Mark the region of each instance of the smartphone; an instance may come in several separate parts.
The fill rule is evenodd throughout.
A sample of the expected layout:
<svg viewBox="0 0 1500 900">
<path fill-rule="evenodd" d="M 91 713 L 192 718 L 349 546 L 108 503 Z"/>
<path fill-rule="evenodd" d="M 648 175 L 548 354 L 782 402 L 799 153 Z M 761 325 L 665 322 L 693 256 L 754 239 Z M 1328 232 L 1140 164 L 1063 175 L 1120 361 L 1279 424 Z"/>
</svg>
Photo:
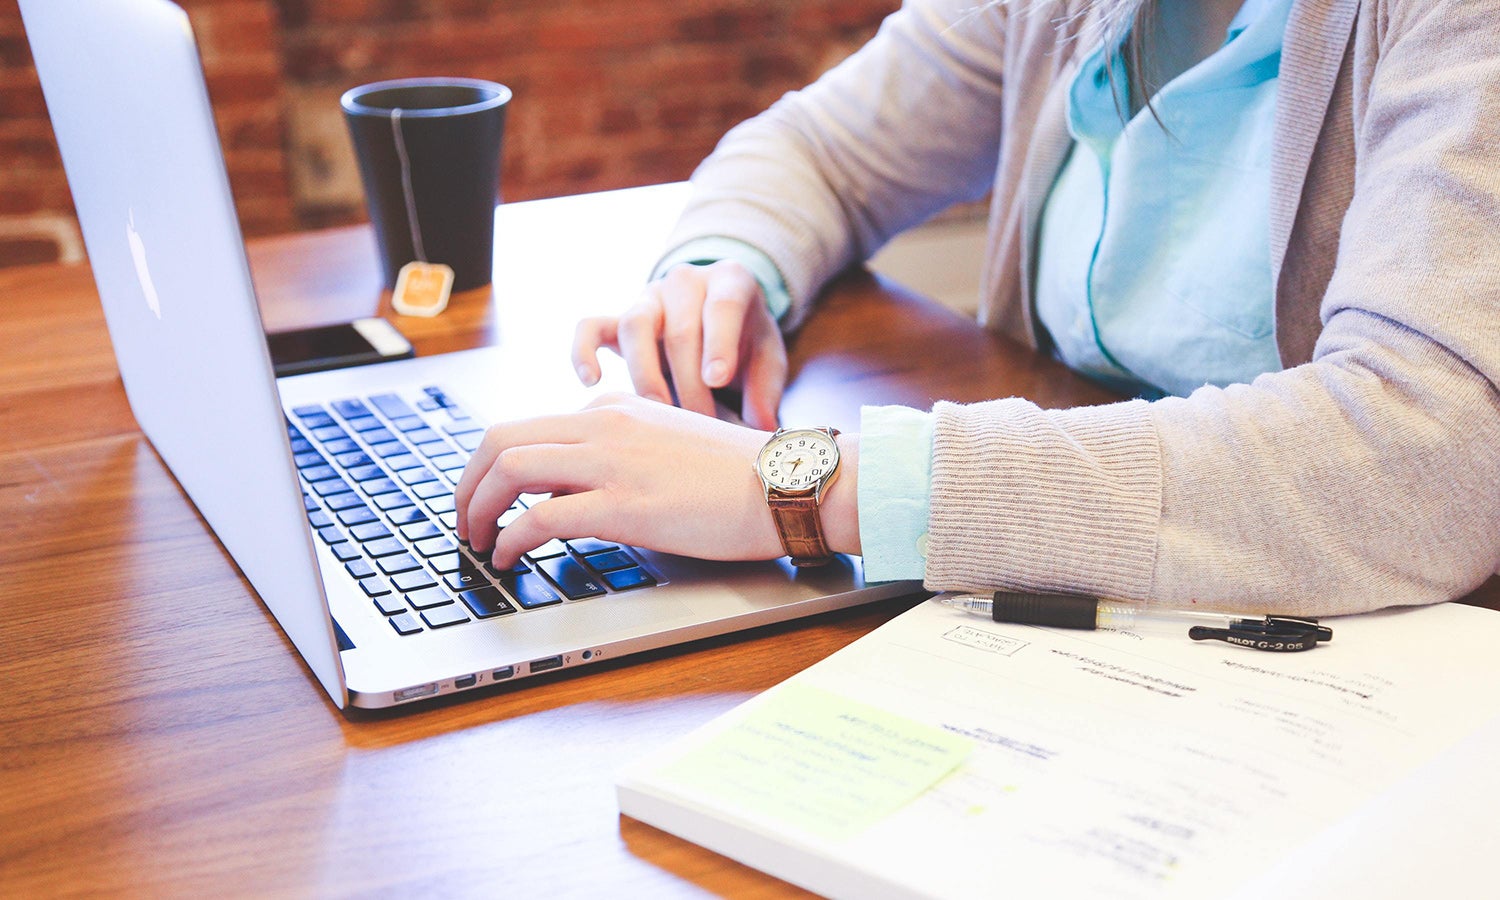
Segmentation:
<svg viewBox="0 0 1500 900">
<path fill-rule="evenodd" d="M 278 377 L 408 358 L 415 356 L 414 347 L 392 324 L 383 318 L 371 317 L 333 325 L 268 333 L 267 338 L 275 373 Z"/>
</svg>

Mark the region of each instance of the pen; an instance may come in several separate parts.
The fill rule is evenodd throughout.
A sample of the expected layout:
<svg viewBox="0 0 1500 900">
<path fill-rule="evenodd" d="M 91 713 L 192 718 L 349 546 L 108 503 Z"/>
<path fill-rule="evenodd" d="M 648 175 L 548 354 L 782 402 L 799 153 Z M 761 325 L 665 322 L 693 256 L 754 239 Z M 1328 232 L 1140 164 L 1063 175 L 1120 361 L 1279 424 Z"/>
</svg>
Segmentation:
<svg viewBox="0 0 1500 900">
<path fill-rule="evenodd" d="M 950 607 L 989 616 L 993 621 L 1090 630 L 1102 628 L 1128 630 L 1139 624 L 1154 622 L 1189 625 L 1188 636 L 1194 640 L 1219 640 L 1232 644 L 1270 652 L 1293 652 L 1312 649 L 1319 641 L 1332 641 L 1331 627 L 1319 625 L 1316 618 L 1203 612 L 1153 607 L 1110 601 L 1088 596 L 997 591 L 991 596 L 964 594 L 940 596 L 938 601 Z"/>
</svg>

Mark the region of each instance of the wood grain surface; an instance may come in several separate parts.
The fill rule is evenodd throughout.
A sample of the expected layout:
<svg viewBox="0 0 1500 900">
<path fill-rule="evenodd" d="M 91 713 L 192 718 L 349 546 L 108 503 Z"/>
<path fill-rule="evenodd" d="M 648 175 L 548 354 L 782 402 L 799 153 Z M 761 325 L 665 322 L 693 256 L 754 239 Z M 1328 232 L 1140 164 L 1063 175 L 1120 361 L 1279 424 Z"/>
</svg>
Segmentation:
<svg viewBox="0 0 1500 900">
<path fill-rule="evenodd" d="M 7 896 L 695 896 L 776 897 L 797 895 L 794 888 L 618 814 L 611 777 L 616 767 L 697 726 L 852 641 L 916 601 L 898 600 L 479 692 L 420 708 L 377 714 L 336 710 L 141 434 L 128 408 L 87 266 L 45 266 L 0 271 L 0 628 L 0 894 Z M 898 286 L 856 271 L 841 279 L 792 346 L 794 385 L 783 408 L 784 419 L 857 427 L 859 404 L 1023 395 L 1049 407 L 1109 401 L 1110 394 Z M 563 347 L 576 316 L 628 303 L 684 195 L 678 186 L 502 207 L 494 288 L 461 296 L 436 320 L 392 317 L 424 355 L 543 332 Z M 275 329 L 388 311 L 367 229 L 355 228 L 258 241 L 251 256 L 267 326 Z M 584 217 L 606 241 L 595 270 L 574 258 Z M 1475 599 L 1494 607 L 1494 583 Z"/>
</svg>

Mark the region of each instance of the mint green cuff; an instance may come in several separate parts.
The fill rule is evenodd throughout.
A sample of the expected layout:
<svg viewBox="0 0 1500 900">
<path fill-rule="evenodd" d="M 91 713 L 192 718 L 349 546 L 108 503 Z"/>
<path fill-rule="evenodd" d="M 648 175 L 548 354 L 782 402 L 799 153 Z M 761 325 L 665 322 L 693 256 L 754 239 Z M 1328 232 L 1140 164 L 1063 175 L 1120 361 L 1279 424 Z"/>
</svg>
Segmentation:
<svg viewBox="0 0 1500 900">
<path fill-rule="evenodd" d="M 865 579 L 870 582 L 921 579 L 925 574 L 934 418 L 930 413 L 901 406 L 867 407 L 861 409 L 858 482 L 859 524 Z"/>
<path fill-rule="evenodd" d="M 653 281 L 673 266 L 679 264 L 706 265 L 726 259 L 739 262 L 754 276 L 760 285 L 768 308 L 776 320 L 780 321 L 791 307 L 791 297 L 778 267 L 767 255 L 755 247 L 737 239 L 719 236 L 710 236 L 690 240 L 666 255 L 657 265 L 652 275 Z"/>
</svg>

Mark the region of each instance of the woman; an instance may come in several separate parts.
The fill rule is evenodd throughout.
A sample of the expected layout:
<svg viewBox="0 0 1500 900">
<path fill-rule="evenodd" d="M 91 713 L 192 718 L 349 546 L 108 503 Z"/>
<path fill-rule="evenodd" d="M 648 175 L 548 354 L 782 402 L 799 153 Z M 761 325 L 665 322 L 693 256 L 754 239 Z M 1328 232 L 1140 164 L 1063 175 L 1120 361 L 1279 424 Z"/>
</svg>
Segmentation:
<svg viewBox="0 0 1500 900">
<path fill-rule="evenodd" d="M 496 426 L 470 464 L 459 487 L 460 534 L 504 564 L 553 536 L 595 535 L 707 558 L 772 558 L 785 550 L 752 465 L 767 434 L 711 419 L 707 389 L 740 379 L 751 426 L 772 428 L 786 369 L 780 330 L 796 326 L 826 279 L 953 201 L 993 194 L 981 320 L 1143 400 L 1050 412 L 1016 399 L 914 410 L 865 410 L 861 436 L 839 435 L 844 467 L 819 510 L 830 549 L 864 554 L 868 579 L 922 577 L 930 589 L 1022 588 L 1324 615 L 1444 600 L 1469 592 L 1500 564 L 1500 63 L 1489 0 L 1099 0 L 973 5 L 965 0 L 910 0 L 867 46 L 813 85 L 731 132 L 694 176 L 695 191 L 658 278 L 624 316 L 581 324 L 574 359 L 585 382 L 597 377 L 596 347 L 617 348 L 642 396 L 667 402 L 669 376 L 681 405 L 612 396 L 577 414 Z M 497 536 L 494 521 L 519 492 L 556 492 Z"/>
</svg>

